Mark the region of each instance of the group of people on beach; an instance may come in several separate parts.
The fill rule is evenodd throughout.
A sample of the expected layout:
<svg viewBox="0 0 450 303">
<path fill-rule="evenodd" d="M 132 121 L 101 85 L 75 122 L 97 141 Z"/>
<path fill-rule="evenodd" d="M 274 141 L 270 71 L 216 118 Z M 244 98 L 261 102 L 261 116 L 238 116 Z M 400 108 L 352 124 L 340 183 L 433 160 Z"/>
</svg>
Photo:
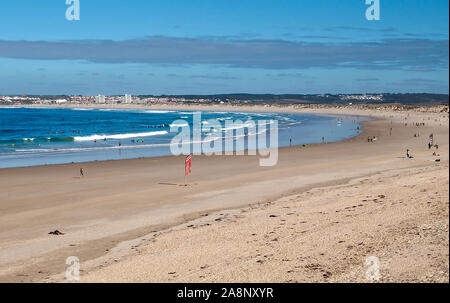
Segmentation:
<svg viewBox="0 0 450 303">
<path fill-rule="evenodd" d="M 377 137 L 373 137 L 369 136 L 368 138 L 368 142 L 376 142 L 377 141 Z"/>
<path fill-rule="evenodd" d="M 439 147 L 438 144 L 433 145 L 432 143 L 428 143 L 428 147 L 429 151 L 432 147 L 436 148 L 436 150 L 440 148 Z"/>
<path fill-rule="evenodd" d="M 434 144 L 434 145 L 430 142 L 428 144 L 428 148 L 430 151 L 432 147 L 433 148 L 434 147 L 435 149 L 435 150 L 432 155 L 435 156 L 439 156 L 441 155 L 437 153 L 438 148 L 439 150 L 439 146 L 438 144 Z M 435 160 L 438 161 L 440 161 L 440 159 Z"/>
<path fill-rule="evenodd" d="M 431 150 L 434 146 L 435 150 L 432 155 L 437 157 L 441 155 L 437 153 L 438 148 L 439 150 L 439 145 L 437 144 L 433 144 L 433 141 L 434 137 L 432 133 L 430 136 L 430 140 L 428 143 L 428 150 Z M 407 149 L 406 153 L 406 157 L 410 159 L 411 158 L 413 158 L 409 149 Z M 414 134 L 414 137 L 419 137 L 419 135 L 418 134 Z M 436 159 L 435 161 L 439 162 L 440 160 L 441 159 Z M 420 126 L 419 124 L 418 126 Z"/>
</svg>

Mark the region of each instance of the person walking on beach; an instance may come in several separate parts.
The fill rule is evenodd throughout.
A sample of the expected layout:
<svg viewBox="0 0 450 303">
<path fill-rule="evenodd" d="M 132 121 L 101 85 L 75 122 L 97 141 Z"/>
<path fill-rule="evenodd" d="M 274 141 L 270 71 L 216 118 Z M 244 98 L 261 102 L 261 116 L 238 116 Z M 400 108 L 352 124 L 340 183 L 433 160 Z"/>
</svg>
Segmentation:
<svg viewBox="0 0 450 303">
<path fill-rule="evenodd" d="M 80 178 L 83 178 L 84 176 L 84 172 L 83 168 L 80 168 Z"/>
<path fill-rule="evenodd" d="M 406 152 L 407 158 L 411 159 L 409 158 L 413 158 L 412 157 L 410 153 L 410 151 L 408 148 Z"/>
<path fill-rule="evenodd" d="M 325 139 L 323 135 L 322 137 L 322 142 L 323 144 Z"/>
</svg>

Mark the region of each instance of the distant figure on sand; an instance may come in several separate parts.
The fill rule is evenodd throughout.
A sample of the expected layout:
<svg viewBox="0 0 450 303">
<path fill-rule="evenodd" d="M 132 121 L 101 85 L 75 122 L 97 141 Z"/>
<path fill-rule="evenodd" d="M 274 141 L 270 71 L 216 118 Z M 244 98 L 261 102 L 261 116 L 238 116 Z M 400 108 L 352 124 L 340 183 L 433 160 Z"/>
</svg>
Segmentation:
<svg viewBox="0 0 450 303">
<path fill-rule="evenodd" d="M 324 143 L 324 136 L 322 136 L 322 143 Z"/>
<path fill-rule="evenodd" d="M 80 178 L 84 177 L 84 172 L 83 168 L 80 168 Z"/>
<path fill-rule="evenodd" d="M 60 236 L 58 235 L 63 235 L 65 234 L 59 231 L 60 230 L 57 230 L 49 232 L 49 234 L 55 235 Z"/>
<path fill-rule="evenodd" d="M 406 154 L 407 158 L 412 158 L 411 153 L 410 155 L 410 151 L 411 150 L 407 149 Z"/>
</svg>

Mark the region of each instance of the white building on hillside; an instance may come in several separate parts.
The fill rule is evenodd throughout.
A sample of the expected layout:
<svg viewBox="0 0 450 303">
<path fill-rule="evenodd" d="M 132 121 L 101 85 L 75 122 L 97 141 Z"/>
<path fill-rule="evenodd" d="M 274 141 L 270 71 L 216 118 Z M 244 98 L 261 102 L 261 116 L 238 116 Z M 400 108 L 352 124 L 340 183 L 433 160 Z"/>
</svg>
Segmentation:
<svg viewBox="0 0 450 303">
<path fill-rule="evenodd" d="M 95 98 L 95 103 L 99 104 L 103 104 L 107 101 L 105 101 L 105 96 L 103 95 L 97 95 Z"/>
<path fill-rule="evenodd" d="M 127 94 L 126 93 L 122 99 L 122 102 L 125 103 L 132 103 L 132 96 Z"/>
</svg>

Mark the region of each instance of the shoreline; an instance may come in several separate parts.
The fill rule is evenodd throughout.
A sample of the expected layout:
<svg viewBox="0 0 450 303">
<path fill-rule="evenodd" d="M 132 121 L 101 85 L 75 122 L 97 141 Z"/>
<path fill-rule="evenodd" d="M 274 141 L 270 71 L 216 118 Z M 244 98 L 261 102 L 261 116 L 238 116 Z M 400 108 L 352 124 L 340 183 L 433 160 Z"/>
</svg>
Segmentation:
<svg viewBox="0 0 450 303">
<path fill-rule="evenodd" d="M 256 168 L 254 159 L 200 157 L 198 165 L 200 173 L 212 174 L 219 179 L 213 181 L 206 177 L 192 176 L 192 187 L 186 188 L 170 185 L 177 184 L 178 177 L 170 172 L 176 159 L 171 157 L 87 162 L 88 167 L 108 173 L 93 176 L 92 184 L 84 188 L 90 195 L 77 194 L 76 201 L 71 197 L 78 188 L 69 181 L 61 181 L 61 191 L 68 199 L 67 206 L 59 206 L 53 202 L 46 202 L 42 215 L 51 211 L 58 217 L 71 209 L 83 220 L 73 227 L 66 223 L 69 232 L 62 238 L 39 237 L 39 232 L 49 228 L 47 224 L 39 219 L 29 224 L 39 231 L 32 232 L 23 230 L 30 238 L 11 242 L 11 236 L 0 232 L 0 256 L 22 255 L 25 259 L 18 259 L 14 262 L 0 264 L 0 281 L 22 280 L 29 281 L 39 281 L 52 280 L 55 274 L 62 271 L 64 257 L 74 249 L 93 263 L 106 256 L 116 247 L 121 247 L 121 243 L 142 237 L 158 226 L 156 218 L 160 218 L 160 230 L 167 229 L 164 223 L 171 222 L 177 226 L 182 226 L 194 218 L 210 214 L 219 209 L 238 209 L 250 205 L 262 205 L 290 195 L 294 192 L 300 193 L 324 184 L 335 184 L 389 170 L 416 167 L 426 167 L 431 165 L 425 151 L 420 151 L 416 163 L 404 163 L 393 158 L 386 162 L 382 156 L 392 157 L 392 152 L 402 145 L 418 146 L 409 135 L 405 138 L 403 134 L 412 133 L 413 127 L 402 128 L 400 122 L 407 113 L 389 113 L 388 118 L 395 120 L 395 129 L 402 133 L 391 138 L 386 135 L 386 113 L 373 112 L 375 120 L 368 121 L 361 134 L 357 137 L 333 143 L 284 148 L 280 150 L 283 160 L 279 167 L 267 170 Z M 54 192 L 46 184 L 71 173 L 71 164 L 6 169 L 12 186 L 22 175 L 37 174 L 44 177 L 43 186 Z M 108 172 L 123 171 L 139 184 L 128 185 L 132 189 L 124 191 L 115 188 L 113 184 L 126 180 Z M 381 142 L 372 145 L 374 151 L 363 137 L 368 133 L 380 134 Z M 440 146 L 440 152 L 446 154 L 439 165 L 448 165 L 448 139 Z M 143 201 L 133 203 L 138 209 L 134 211 L 125 210 L 122 204 L 131 198 Z M 87 216 L 86 210 L 78 208 L 75 202 L 82 203 L 88 208 L 94 206 L 102 211 Z M 160 202 L 150 208 L 147 202 L 146 193 L 153 193 L 155 199 L 161 198 Z M 35 252 L 35 265 L 26 262 L 25 248 Z M 145 165 L 154 166 L 158 173 L 153 177 L 140 168 Z M 24 210 L 18 209 L 9 214 L 10 220 L 25 216 Z M 26 192 L 14 203 L 30 205 Z M 32 195 L 34 186 L 22 179 L 20 188 L 29 187 L 28 193 Z M 133 254 L 134 250 L 122 248 L 124 259 Z M 62 193 L 49 192 L 46 199 L 51 200 Z M 135 179 L 146 174 L 150 179 L 144 182 Z M 93 241 L 98 242 L 98 248 L 87 248 Z M 28 277 L 18 276 L 14 272 L 26 272 Z M 448 133 L 448 124 L 438 133 Z M 160 177 L 168 185 L 157 185 Z M 5 180 L 4 171 L 0 170 L 0 180 Z M 46 274 L 39 274 L 39 268 L 46 268 Z M 239 177 L 232 177 L 238 170 L 243 174 Z M 311 172 L 305 176 L 298 176 L 305 170 Z M 348 166 L 353 166 L 356 172 L 349 172 Z M 116 264 L 114 257 L 106 263 Z M 37 210 L 27 209 L 27 213 L 36 213 Z M 18 229 L 10 225 L 10 233 Z M 117 208 L 113 212 L 105 211 L 109 208 Z M 12 191 L 10 197 L 16 195 L 17 191 Z M 42 239 L 35 243 L 35 236 Z M 362 160 L 366 167 L 357 163 Z M 183 193 L 183 198 L 174 198 Z M 356 155 L 347 153 L 359 151 Z M 149 224 L 149 218 L 156 219 Z M 436 123 L 432 128 L 440 128 Z M 211 169 L 211 164 L 219 167 Z M 51 256 L 55 261 L 48 261 Z"/>
<path fill-rule="evenodd" d="M 321 110 L 312 112 L 304 112 L 304 111 L 287 107 L 278 107 L 273 111 L 264 109 L 267 109 L 256 105 L 254 111 L 247 111 L 247 107 L 244 107 L 246 110 L 236 108 L 236 106 L 220 106 L 220 110 L 226 110 L 229 112 L 263 113 L 280 113 L 303 114 L 311 114 L 320 116 L 341 117 L 365 117 L 369 119 L 373 119 L 373 117 L 368 115 L 362 114 L 357 115 L 351 114 L 322 112 Z M 47 164 L 43 164 L 20 166 L 0 167 L 0 170 L 5 169 L 50 166 L 59 165 L 80 164 L 78 165 L 89 164 L 98 162 L 119 161 L 138 159 L 161 158 L 173 157 L 173 155 L 165 155 L 161 156 L 136 157 L 117 159 L 96 160 L 82 161 L 71 161 L 63 163 Z M 117 107 L 101 106 L 84 107 L 70 106 L 50 106 L 43 107 L 37 106 L 20 106 L 21 108 L 37 108 L 60 109 L 68 109 L 85 108 L 89 110 L 102 109 L 120 109 L 124 110 L 135 109 L 143 109 L 153 108 L 153 107 L 145 106 L 127 107 L 127 105 Z M 179 109 L 175 107 L 161 108 L 161 110 L 188 110 L 215 111 L 214 109 L 203 109 L 211 106 L 207 105 L 192 109 L 190 104 L 187 109 L 183 106 Z M 337 141 L 327 141 L 326 143 L 344 142 L 353 138 L 364 135 L 364 121 L 357 122 L 361 126 L 359 134 Z M 290 147 L 286 146 L 278 147 L 278 149 L 292 148 L 306 146 L 318 145 L 323 143 L 304 143 L 300 144 L 294 144 Z M 11 108 L 18 107 L 18 106 L 11 106 Z M 224 156 L 224 152 L 223 154 L 216 156 Z M 243 151 L 247 152 L 248 148 Z M 138 146 L 134 148 L 139 148 Z"/>
</svg>

